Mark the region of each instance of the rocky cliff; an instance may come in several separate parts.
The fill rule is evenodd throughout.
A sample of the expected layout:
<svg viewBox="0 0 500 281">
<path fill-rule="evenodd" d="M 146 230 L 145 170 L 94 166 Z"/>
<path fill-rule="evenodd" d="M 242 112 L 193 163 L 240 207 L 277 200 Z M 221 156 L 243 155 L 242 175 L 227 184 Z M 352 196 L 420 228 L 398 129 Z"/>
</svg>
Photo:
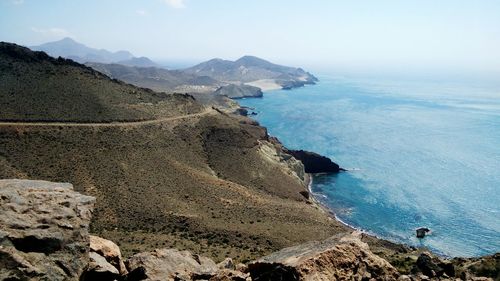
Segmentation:
<svg viewBox="0 0 500 281">
<path fill-rule="evenodd" d="M 338 164 L 334 163 L 331 159 L 313 152 L 310 152 L 302 150 L 290 150 L 285 148 L 285 152 L 291 155 L 295 158 L 301 161 L 304 165 L 306 173 L 337 173 L 345 169 L 340 168 Z"/>
</svg>

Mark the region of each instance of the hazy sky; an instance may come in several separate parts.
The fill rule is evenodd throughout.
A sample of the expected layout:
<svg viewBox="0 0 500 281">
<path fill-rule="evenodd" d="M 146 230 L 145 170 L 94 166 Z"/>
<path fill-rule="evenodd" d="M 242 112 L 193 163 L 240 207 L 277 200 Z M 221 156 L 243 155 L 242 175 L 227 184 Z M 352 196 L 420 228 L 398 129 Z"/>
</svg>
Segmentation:
<svg viewBox="0 0 500 281">
<path fill-rule="evenodd" d="M 434 67 L 500 71 L 500 0 L 321 0 L 141 0 L 0 0 L 0 40 L 13 42 L 29 46 L 69 36 L 89 46 L 113 50 L 126 49 L 138 56 L 146 56 L 158 59 L 180 59 L 203 60 L 215 57 L 234 59 L 246 54 L 251 54 L 282 63 L 304 63 L 308 65 L 318 65 L 372 67 L 388 66 L 411 67 Z"/>
</svg>

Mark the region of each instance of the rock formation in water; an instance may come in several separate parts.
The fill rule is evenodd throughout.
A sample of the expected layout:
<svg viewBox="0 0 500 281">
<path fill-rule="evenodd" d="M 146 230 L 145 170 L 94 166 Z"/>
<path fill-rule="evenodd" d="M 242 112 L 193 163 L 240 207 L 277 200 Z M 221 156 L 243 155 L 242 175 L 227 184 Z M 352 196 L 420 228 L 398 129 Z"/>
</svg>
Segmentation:
<svg viewBox="0 0 500 281">
<path fill-rule="evenodd" d="M 288 153 L 297 159 L 301 161 L 304 165 L 306 173 L 337 173 L 345 169 L 340 168 L 338 164 L 334 163 L 331 159 L 313 152 L 310 152 L 302 150 L 288 150 L 288 149 L 284 152 Z"/>
</svg>

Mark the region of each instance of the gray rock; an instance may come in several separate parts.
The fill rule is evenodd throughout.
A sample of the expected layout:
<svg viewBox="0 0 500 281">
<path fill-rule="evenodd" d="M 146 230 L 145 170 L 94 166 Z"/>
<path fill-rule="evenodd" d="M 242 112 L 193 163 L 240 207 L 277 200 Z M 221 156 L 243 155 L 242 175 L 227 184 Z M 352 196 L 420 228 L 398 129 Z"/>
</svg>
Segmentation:
<svg viewBox="0 0 500 281">
<path fill-rule="evenodd" d="M 419 238 L 424 238 L 429 231 L 430 233 L 430 229 L 424 227 L 416 229 L 416 237 Z"/>
<path fill-rule="evenodd" d="M 90 251 L 96 253 L 105 258 L 105 260 L 117 269 L 121 275 L 125 275 L 128 273 L 122 258 L 120 249 L 115 243 L 111 241 L 94 235 L 90 235 Z"/>
<path fill-rule="evenodd" d="M 396 280 L 399 275 L 396 269 L 385 260 L 371 252 L 367 244 L 361 241 L 359 233 L 355 233 L 345 236 L 336 236 L 321 242 L 312 242 L 293 247 L 286 248 L 249 264 L 248 269 L 252 279 L 261 281 L 266 280 L 366 280 L 373 278 L 377 280 Z"/>
<path fill-rule="evenodd" d="M 88 231 L 95 198 L 75 192 L 71 184 L 28 180 L 0 180 L 0 244 L 0 280 L 8 279 L 19 280 L 78 280 L 89 261 L 88 253 L 89 239 Z"/>
<path fill-rule="evenodd" d="M 157 249 L 151 252 L 140 253 L 132 256 L 125 263 L 129 272 L 127 280 L 131 281 L 140 280 L 148 280 L 152 281 L 159 280 L 207 280 L 214 276 L 218 268 L 214 261 L 208 258 L 192 254 L 188 251 L 180 251 L 176 249 Z"/>
<path fill-rule="evenodd" d="M 111 264 L 102 256 L 94 252 L 90 252 L 89 257 L 90 255 L 90 262 L 85 274 L 84 281 L 100 280 L 101 281 L 112 281 L 120 278 L 120 274 L 117 268 L 116 268 Z"/>
</svg>

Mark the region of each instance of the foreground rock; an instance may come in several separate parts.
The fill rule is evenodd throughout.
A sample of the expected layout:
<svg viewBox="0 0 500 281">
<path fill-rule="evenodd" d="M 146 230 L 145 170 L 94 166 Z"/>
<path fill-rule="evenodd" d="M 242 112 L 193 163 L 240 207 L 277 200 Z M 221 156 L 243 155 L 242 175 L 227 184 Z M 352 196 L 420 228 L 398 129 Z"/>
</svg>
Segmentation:
<svg viewBox="0 0 500 281">
<path fill-rule="evenodd" d="M 188 251 L 181 251 L 174 249 L 156 249 L 155 251 L 136 254 L 125 262 L 129 271 L 128 280 L 132 281 L 137 280 L 177 280 L 208 279 L 216 274 L 218 267 L 211 259 L 193 254 Z"/>
<path fill-rule="evenodd" d="M 63 183 L 54 183 L 43 181 L 21 180 L 0 180 L 0 280 L 78 280 L 89 262 L 89 239 L 88 232 L 91 215 L 95 201 L 93 197 L 82 195 L 74 191 L 71 184 Z"/>
<path fill-rule="evenodd" d="M 125 276 L 128 272 L 123 261 L 119 247 L 114 242 L 94 235 L 90 235 L 90 262 L 83 279 L 86 280 L 100 280 L 102 281 L 119 279 L 120 276 Z"/>
<path fill-rule="evenodd" d="M 305 172 L 308 173 L 337 173 L 345 169 L 340 168 L 338 164 L 334 163 L 331 159 L 313 152 L 310 152 L 302 150 L 288 150 L 288 148 L 285 152 L 293 156 L 304 164 Z"/>
<path fill-rule="evenodd" d="M 252 280 L 358 280 L 375 278 L 377 280 L 396 280 L 399 275 L 396 269 L 385 260 L 374 254 L 370 250 L 367 244 L 361 241 L 359 233 L 355 233 L 342 237 L 336 236 L 321 242 L 312 242 L 293 247 L 286 248 L 249 264 L 248 269 Z"/>
</svg>

